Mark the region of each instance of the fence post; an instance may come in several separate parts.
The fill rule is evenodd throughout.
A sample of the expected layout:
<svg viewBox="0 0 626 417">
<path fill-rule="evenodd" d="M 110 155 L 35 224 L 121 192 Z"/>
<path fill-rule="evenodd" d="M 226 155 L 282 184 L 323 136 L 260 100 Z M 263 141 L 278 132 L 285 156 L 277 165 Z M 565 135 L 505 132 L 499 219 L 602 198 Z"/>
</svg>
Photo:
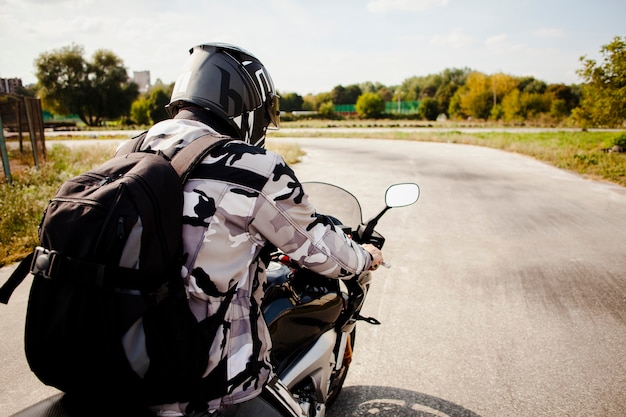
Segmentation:
<svg viewBox="0 0 626 417">
<path fill-rule="evenodd" d="M 2 162 L 6 179 L 8 184 L 12 185 L 12 180 L 8 155 L 5 139 L 3 130 L 2 120 L 0 116 L 0 149 L 2 156 Z"/>
<path fill-rule="evenodd" d="M 24 99 L 24 103 L 26 111 L 27 119 L 29 127 L 29 132 L 32 151 L 33 156 L 35 165 L 38 170 L 39 168 L 38 151 L 36 134 L 35 133 L 35 124 L 34 115 L 30 103 L 25 101 Z"/>
<path fill-rule="evenodd" d="M 44 160 L 47 160 L 47 151 L 45 141 L 45 135 L 44 128 L 43 115 L 41 103 L 41 99 L 37 98 L 33 99 L 33 103 L 36 109 L 37 121 L 38 128 L 37 132 L 39 135 L 39 145 L 41 146 L 41 150 Z"/>
<path fill-rule="evenodd" d="M 19 133 L 19 149 L 20 153 L 23 153 L 23 142 L 22 121 L 22 117 L 21 106 L 23 105 L 23 101 L 22 100 L 18 100 L 14 102 L 15 104 L 14 108 L 15 107 L 17 123 L 17 130 Z"/>
</svg>

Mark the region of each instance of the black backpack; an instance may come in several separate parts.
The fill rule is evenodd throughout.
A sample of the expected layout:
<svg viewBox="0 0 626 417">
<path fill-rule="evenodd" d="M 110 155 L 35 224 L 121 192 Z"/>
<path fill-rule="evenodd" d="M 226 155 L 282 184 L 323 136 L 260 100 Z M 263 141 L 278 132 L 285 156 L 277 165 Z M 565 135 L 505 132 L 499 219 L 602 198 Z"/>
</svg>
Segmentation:
<svg viewBox="0 0 626 417">
<path fill-rule="evenodd" d="M 208 351 L 234 290 L 230 291 L 226 301 L 215 315 L 198 323 L 189 309 L 180 272 L 183 264 L 182 231 L 183 184 L 193 169 L 213 149 L 230 139 L 216 135 L 206 135 L 196 139 L 176 153 L 174 149 L 165 152 L 139 151 L 146 133 L 123 144 L 114 157 L 98 167 L 66 181 L 48 204 L 39 228 L 40 245 L 18 267 L 0 290 L 0 302 L 7 303 L 11 294 L 30 271 L 34 275 L 28 302 L 25 329 L 25 351 L 30 368 L 42 382 L 65 392 L 86 398 L 105 398 L 153 405 L 187 400 L 207 366 Z M 145 346 L 149 360 L 140 370 L 131 366 L 122 339 L 136 323 L 143 326 L 146 342 L 126 340 L 127 345 Z"/>
</svg>

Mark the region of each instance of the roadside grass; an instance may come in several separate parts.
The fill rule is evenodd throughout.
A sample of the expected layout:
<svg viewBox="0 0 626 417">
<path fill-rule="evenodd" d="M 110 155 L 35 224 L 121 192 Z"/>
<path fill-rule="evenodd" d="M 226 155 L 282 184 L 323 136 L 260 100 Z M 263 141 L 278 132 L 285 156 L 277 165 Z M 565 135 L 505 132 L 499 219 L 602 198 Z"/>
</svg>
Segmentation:
<svg viewBox="0 0 626 417">
<path fill-rule="evenodd" d="M 442 142 L 489 147 L 526 155 L 563 169 L 578 173 L 592 179 L 609 181 L 626 187 L 626 153 L 606 152 L 619 140 L 626 141 L 626 133 L 611 131 L 563 131 L 527 133 L 497 132 L 464 133 L 460 131 L 437 132 L 427 129 L 409 132 L 399 130 L 344 132 L 330 131 L 306 131 L 307 127 L 324 127 L 319 124 L 302 126 L 285 123 L 285 127 L 302 128 L 306 130 L 282 131 L 271 131 L 267 143 L 267 147 L 281 154 L 289 164 L 296 164 L 304 154 L 297 144 L 280 141 L 280 137 L 352 137 L 381 139 Z M 10 151 L 11 163 L 19 167 L 13 174 L 13 185 L 8 184 L 0 177 L 0 267 L 23 259 L 38 243 L 37 229 L 45 207 L 62 182 L 101 163 L 112 155 L 116 145 L 103 140 L 101 145 L 86 147 L 81 146 L 73 148 L 57 144 L 51 139 L 48 144 L 53 144 L 49 150 L 46 161 L 37 169 L 33 167 L 29 148 L 22 154 L 15 150 Z M 348 127 L 402 127 L 397 125 L 374 124 L 352 125 Z M 342 127 L 333 125 L 326 127 Z"/>
<path fill-rule="evenodd" d="M 368 131 L 359 130 L 358 132 L 325 130 L 308 131 L 305 129 L 286 132 L 277 131 L 272 133 L 270 138 L 291 137 L 300 137 L 353 138 L 441 142 L 488 147 L 525 155 L 563 169 L 577 173 L 591 179 L 608 181 L 626 187 L 626 153 L 609 152 L 613 145 L 626 142 L 626 131 L 566 131 L 506 132 L 477 132 L 467 133 L 459 131 L 429 131 L 428 129 L 412 131 L 406 131 L 390 129 L 385 131 Z"/>
<path fill-rule="evenodd" d="M 104 144 L 91 147 L 78 147 L 74 149 L 61 145 L 53 145 L 47 152 L 46 162 L 40 164 L 39 170 L 34 167 L 30 157 L 30 148 L 23 155 L 16 150 L 9 151 L 9 160 L 18 162 L 19 169 L 12 173 L 13 182 L 11 186 L 7 182 L 0 183 L 0 266 L 20 260 L 28 254 L 38 243 L 37 229 L 44 210 L 49 200 L 54 194 L 62 182 L 98 164 L 111 155 L 115 148 L 112 144 Z"/>
<path fill-rule="evenodd" d="M 617 140 L 625 135 L 624 133 L 608 132 L 591 132 L 577 131 L 575 132 L 547 132 L 525 133 L 489 132 L 456 135 L 459 143 L 490 147 L 529 156 L 557 167 L 577 173 L 591 179 L 609 181 L 626 187 L 626 153 L 618 153 L 609 151 Z M 452 135 L 452 142 L 456 138 Z"/>
</svg>

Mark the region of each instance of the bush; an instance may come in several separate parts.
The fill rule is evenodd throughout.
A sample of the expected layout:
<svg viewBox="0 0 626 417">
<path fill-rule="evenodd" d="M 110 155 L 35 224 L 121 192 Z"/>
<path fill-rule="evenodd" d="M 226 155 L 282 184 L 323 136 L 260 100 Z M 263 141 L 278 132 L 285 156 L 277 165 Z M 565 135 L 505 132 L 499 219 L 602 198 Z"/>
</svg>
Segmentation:
<svg viewBox="0 0 626 417">
<path fill-rule="evenodd" d="M 626 133 L 622 133 L 613 139 L 613 146 L 618 146 L 624 149 L 626 149 Z"/>
<path fill-rule="evenodd" d="M 334 110 L 334 106 L 332 101 L 328 101 L 321 104 L 318 110 L 318 114 L 323 117 L 328 118 L 332 118 L 336 117 L 336 114 Z"/>
<path fill-rule="evenodd" d="M 418 114 L 423 118 L 430 121 L 435 121 L 439 114 L 439 102 L 433 98 L 427 97 L 422 100 L 418 109 Z"/>
<path fill-rule="evenodd" d="M 383 114 L 385 110 L 385 103 L 383 99 L 379 94 L 375 93 L 363 93 L 357 100 L 355 107 L 355 109 L 358 115 L 363 118 L 380 118 Z"/>
</svg>

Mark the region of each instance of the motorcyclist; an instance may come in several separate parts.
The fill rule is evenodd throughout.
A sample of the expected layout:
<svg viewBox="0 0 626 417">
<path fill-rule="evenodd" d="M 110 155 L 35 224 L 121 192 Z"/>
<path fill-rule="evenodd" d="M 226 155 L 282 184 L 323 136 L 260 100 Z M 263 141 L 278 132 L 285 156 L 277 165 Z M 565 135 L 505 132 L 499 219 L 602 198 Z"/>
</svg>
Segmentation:
<svg viewBox="0 0 626 417">
<path fill-rule="evenodd" d="M 234 45 L 211 43 L 193 47 L 182 72 L 176 82 L 167 108 L 172 118 L 158 123 L 149 129 L 145 144 L 153 150 L 167 149 L 174 145 L 181 147 L 210 131 L 235 138 L 206 157 L 185 185 L 183 240 L 187 258 L 185 282 L 191 308 L 197 319 L 201 320 L 215 312 L 230 288 L 236 287 L 236 292 L 228 307 L 225 320 L 209 352 L 209 364 L 204 375 L 217 371 L 224 384 L 199 404 L 179 403 L 154 406 L 151 410 L 159 416 L 201 415 L 218 412 L 222 415 L 247 415 L 264 416 L 301 415 L 302 411 L 274 374 L 270 360 L 271 339 L 260 309 L 265 281 L 266 247 L 274 245 L 302 266 L 329 277 L 347 279 L 366 270 L 376 269 L 383 262 L 382 253 L 372 245 L 357 245 L 325 217 L 316 213 L 295 174 L 278 154 L 263 148 L 268 126 L 279 127 L 278 96 L 267 69 L 254 55 Z"/>
</svg>

